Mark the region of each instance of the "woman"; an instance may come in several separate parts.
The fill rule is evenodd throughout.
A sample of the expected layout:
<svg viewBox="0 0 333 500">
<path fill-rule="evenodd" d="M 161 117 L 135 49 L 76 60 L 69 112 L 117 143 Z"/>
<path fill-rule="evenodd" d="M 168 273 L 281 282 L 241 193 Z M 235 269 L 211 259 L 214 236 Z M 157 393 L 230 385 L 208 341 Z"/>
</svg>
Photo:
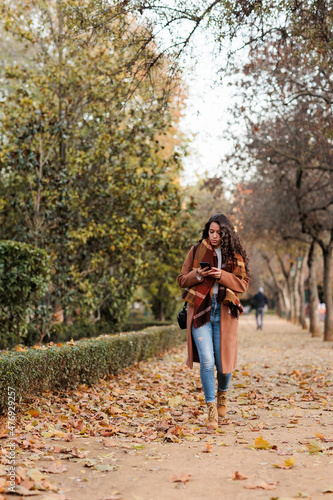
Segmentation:
<svg viewBox="0 0 333 500">
<path fill-rule="evenodd" d="M 227 412 L 226 394 L 233 370 L 236 368 L 237 352 L 238 316 L 243 311 L 237 294 L 247 290 L 249 281 L 248 258 L 230 220 L 224 214 L 215 214 L 209 219 L 203 230 L 202 237 L 197 244 L 193 246 L 187 256 L 177 280 L 180 287 L 187 289 L 182 296 L 188 304 L 187 311 L 187 337 L 188 355 L 187 364 L 191 369 L 195 361 L 200 361 L 200 374 L 208 410 L 208 427 L 214 429 L 218 428 L 218 416 L 224 417 Z M 214 365 L 216 365 L 218 386 L 216 407 Z"/>
</svg>

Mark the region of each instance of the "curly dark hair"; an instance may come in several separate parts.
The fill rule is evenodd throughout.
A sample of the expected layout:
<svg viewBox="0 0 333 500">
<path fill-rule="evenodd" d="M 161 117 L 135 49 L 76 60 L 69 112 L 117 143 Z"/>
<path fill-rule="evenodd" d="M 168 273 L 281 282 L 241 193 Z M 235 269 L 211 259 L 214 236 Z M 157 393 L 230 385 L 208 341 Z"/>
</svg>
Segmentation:
<svg viewBox="0 0 333 500">
<path fill-rule="evenodd" d="M 221 213 L 217 213 L 212 216 L 205 225 L 202 232 L 202 236 L 199 242 L 201 242 L 209 237 L 209 229 L 212 222 L 216 223 L 220 226 L 222 243 L 221 244 L 221 250 L 223 261 L 231 258 L 234 260 L 235 254 L 239 254 L 243 257 L 247 276 L 250 277 L 249 260 L 246 251 L 243 246 L 238 235 L 235 231 L 235 229 L 232 223 L 228 217 Z"/>
</svg>

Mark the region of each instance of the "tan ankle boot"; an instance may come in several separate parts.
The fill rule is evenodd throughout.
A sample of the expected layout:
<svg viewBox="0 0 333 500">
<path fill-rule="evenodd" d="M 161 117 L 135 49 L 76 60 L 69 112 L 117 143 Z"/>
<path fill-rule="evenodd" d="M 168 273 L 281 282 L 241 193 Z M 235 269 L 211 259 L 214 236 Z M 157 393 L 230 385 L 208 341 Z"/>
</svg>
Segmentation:
<svg viewBox="0 0 333 500">
<path fill-rule="evenodd" d="M 208 427 L 212 429 L 216 429 L 218 426 L 218 417 L 217 408 L 215 404 L 216 403 L 208 403 L 207 406 L 208 410 L 208 414 L 207 423 Z"/>
<path fill-rule="evenodd" d="M 218 415 L 221 417 L 225 417 L 227 412 L 227 403 L 226 392 L 219 391 L 217 395 L 217 407 Z"/>
</svg>

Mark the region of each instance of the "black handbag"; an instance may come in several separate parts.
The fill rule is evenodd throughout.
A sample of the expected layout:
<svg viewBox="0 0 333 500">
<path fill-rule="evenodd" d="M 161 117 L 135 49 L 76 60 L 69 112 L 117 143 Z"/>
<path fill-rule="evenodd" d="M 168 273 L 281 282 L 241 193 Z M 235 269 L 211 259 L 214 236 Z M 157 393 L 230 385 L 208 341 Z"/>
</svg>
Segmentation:
<svg viewBox="0 0 333 500">
<path fill-rule="evenodd" d="M 187 302 L 185 302 L 183 307 L 182 310 L 178 312 L 177 317 L 178 322 L 179 326 L 182 330 L 187 328 Z"/>
</svg>

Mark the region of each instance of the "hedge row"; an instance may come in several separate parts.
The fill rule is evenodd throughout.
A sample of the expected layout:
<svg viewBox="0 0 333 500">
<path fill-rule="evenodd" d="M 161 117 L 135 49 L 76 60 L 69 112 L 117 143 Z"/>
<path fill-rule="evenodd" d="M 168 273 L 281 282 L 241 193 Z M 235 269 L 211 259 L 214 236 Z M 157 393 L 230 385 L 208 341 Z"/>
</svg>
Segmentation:
<svg viewBox="0 0 333 500">
<path fill-rule="evenodd" d="M 13 352 L 3 353 L 0 357 L 0 412 L 3 413 L 7 411 L 8 388 L 14 388 L 16 392 L 16 402 L 28 395 L 50 390 L 63 390 L 76 387 L 83 383 L 90 385 L 107 375 L 114 374 L 138 361 L 145 360 L 173 347 L 185 340 L 187 334 L 174 325 L 166 327 L 153 327 L 140 332 L 125 333 L 112 336 L 107 335 L 92 339 L 81 340 L 73 345 L 55 346 L 42 350 L 32 348 L 22 352 Z"/>
<path fill-rule="evenodd" d="M 74 323 L 69 325 L 63 324 L 56 324 L 52 326 L 48 335 L 43 340 L 44 344 L 51 342 L 56 343 L 65 342 L 73 339 L 74 341 L 85 338 L 93 338 L 98 337 L 103 334 L 113 335 L 119 333 L 115 328 L 114 323 L 99 321 L 93 324 L 78 320 Z M 124 325 L 121 331 L 132 331 L 144 330 L 149 327 L 154 326 L 168 326 L 175 323 L 168 321 L 163 322 L 159 321 L 151 321 L 149 322 L 129 322 Z M 40 341 L 40 333 L 31 327 L 26 335 L 20 339 L 20 345 L 30 346 L 37 345 Z M 18 338 L 14 336 L 9 336 L 9 334 L 0 331 L 0 350 L 9 349 L 15 347 L 18 343 Z"/>
</svg>

